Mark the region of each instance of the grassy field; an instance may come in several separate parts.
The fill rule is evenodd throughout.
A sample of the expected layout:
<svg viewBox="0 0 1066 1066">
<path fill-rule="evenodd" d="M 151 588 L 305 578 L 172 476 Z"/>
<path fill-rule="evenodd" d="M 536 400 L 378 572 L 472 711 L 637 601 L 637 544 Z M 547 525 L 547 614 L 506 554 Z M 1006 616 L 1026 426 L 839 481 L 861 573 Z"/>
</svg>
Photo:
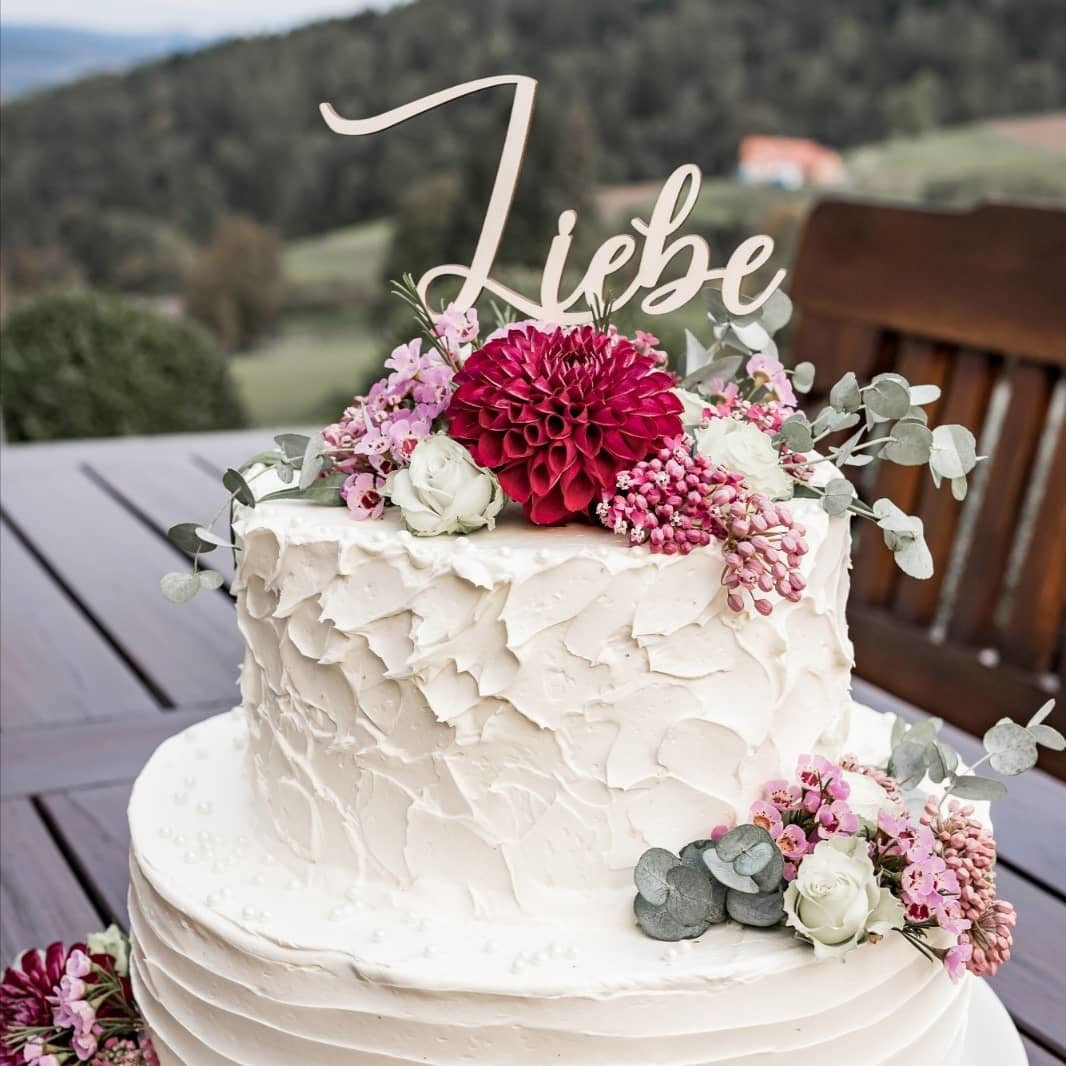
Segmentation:
<svg viewBox="0 0 1066 1066">
<path fill-rule="evenodd" d="M 256 425 L 326 422 L 336 416 L 346 397 L 367 385 L 388 345 L 369 311 L 383 293 L 382 269 L 392 231 L 389 222 L 376 221 L 289 243 L 283 256 L 291 307 L 277 335 L 234 360 L 234 371 L 251 418 Z M 1025 124 L 1026 137 L 1013 137 L 1010 121 L 935 132 L 856 149 L 846 155 L 851 181 L 841 194 L 860 198 L 963 207 L 983 198 L 1009 198 L 1066 204 L 1066 156 Z M 705 179 L 700 199 L 685 228 L 707 236 L 716 258 L 725 256 L 744 236 L 763 231 L 776 237 L 780 262 L 789 264 L 813 195 L 809 192 L 743 186 L 728 178 Z M 602 198 L 605 214 L 625 220 L 647 207 L 658 191 L 657 183 L 606 189 Z M 671 352 L 682 348 L 685 326 L 699 333 L 706 323 L 696 302 L 678 314 L 655 320 L 653 326 Z M 636 326 L 635 307 L 626 309 L 618 321 L 621 328 Z M 518 288 L 532 292 L 537 271 L 524 271 Z"/>
</svg>

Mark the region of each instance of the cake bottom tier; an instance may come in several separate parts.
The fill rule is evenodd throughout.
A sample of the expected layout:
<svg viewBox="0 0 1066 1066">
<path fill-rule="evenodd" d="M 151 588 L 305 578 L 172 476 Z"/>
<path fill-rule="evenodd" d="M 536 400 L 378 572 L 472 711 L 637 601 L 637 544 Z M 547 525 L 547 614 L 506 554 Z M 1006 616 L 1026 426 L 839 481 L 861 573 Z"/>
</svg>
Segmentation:
<svg viewBox="0 0 1066 1066">
<path fill-rule="evenodd" d="M 593 1066 L 730 1066 L 892 1064 L 919 1066 L 1025 1063 L 1006 1014 L 970 1005 L 993 994 L 972 978 L 957 984 L 897 936 L 855 950 L 842 962 L 816 962 L 811 951 L 780 930 L 753 930 L 726 923 L 693 942 L 665 946 L 637 932 L 625 899 L 605 900 L 602 926 L 501 925 L 458 914 L 423 897 L 377 896 L 328 865 L 303 863 L 275 839 L 255 803 L 246 762 L 244 717 L 235 711 L 200 724 L 161 745 L 144 770 L 131 796 L 131 924 L 134 941 L 132 980 L 164 1066 L 261 1066 L 544 1065 Z M 984 1027 L 974 1037 L 971 1015 Z"/>
</svg>

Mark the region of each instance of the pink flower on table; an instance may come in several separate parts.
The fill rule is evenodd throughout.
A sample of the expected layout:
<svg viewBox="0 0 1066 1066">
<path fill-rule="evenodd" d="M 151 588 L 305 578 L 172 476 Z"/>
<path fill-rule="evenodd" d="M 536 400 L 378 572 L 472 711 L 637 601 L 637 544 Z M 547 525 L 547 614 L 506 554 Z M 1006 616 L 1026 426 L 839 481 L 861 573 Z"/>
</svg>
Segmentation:
<svg viewBox="0 0 1066 1066">
<path fill-rule="evenodd" d="M 340 492 L 351 516 L 357 520 L 375 520 L 380 518 L 384 509 L 385 499 L 383 491 L 385 482 L 383 478 L 371 473 L 351 474 L 342 485 Z"/>
<path fill-rule="evenodd" d="M 416 338 L 406 344 L 397 346 L 384 361 L 384 366 L 393 371 L 398 385 L 414 377 L 421 365 L 421 338 Z"/>
<path fill-rule="evenodd" d="M 855 834 L 859 828 L 858 818 L 842 800 L 836 800 L 830 803 L 822 805 L 816 813 L 817 833 L 820 838 L 827 839 L 833 836 Z"/>
</svg>

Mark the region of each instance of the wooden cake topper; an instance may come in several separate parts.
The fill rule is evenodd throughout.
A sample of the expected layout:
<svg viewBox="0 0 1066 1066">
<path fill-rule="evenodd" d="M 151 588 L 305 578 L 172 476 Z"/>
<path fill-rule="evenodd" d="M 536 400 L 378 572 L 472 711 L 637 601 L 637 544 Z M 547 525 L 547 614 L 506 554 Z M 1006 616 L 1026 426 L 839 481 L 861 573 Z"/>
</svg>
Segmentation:
<svg viewBox="0 0 1066 1066">
<path fill-rule="evenodd" d="M 632 218 L 632 231 L 607 238 L 593 255 L 579 284 L 568 296 L 559 293 L 577 219 L 576 210 L 563 210 L 542 271 L 539 303 L 490 277 L 518 180 L 534 106 L 537 81 L 524 75 L 500 75 L 463 83 L 366 119 L 343 119 L 328 102 L 319 106 L 328 127 L 339 134 L 360 136 L 377 133 L 464 96 L 500 86 L 514 85 L 514 98 L 500 160 L 482 228 L 470 265 L 446 264 L 430 268 L 418 282 L 418 292 L 428 307 L 430 286 L 441 277 L 457 277 L 464 281 L 454 303 L 461 311 L 471 307 L 486 290 L 528 317 L 565 326 L 591 322 L 593 307 L 604 304 L 606 280 L 635 257 L 642 237 L 636 273 L 629 285 L 612 302 L 617 309 L 642 291 L 641 310 L 648 315 L 667 314 L 687 304 L 709 281 L 720 281 L 725 306 L 737 316 L 753 312 L 762 305 L 782 283 L 786 272 L 780 269 L 758 295 L 745 300 L 740 293 L 744 279 L 768 263 L 775 243 L 768 235 L 753 236 L 739 245 L 723 268 L 712 268 L 710 248 L 704 238 L 693 234 L 670 239 L 690 214 L 698 197 L 702 175 L 696 164 L 679 166 L 664 183 L 649 219 Z M 680 277 L 662 283 L 663 273 L 673 260 L 688 255 L 688 266 Z"/>
</svg>

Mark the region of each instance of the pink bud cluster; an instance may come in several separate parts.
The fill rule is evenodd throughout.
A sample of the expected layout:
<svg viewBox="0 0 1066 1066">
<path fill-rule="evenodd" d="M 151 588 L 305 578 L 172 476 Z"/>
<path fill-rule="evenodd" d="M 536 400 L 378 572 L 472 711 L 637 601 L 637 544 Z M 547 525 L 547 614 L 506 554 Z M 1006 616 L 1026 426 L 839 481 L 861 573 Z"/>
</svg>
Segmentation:
<svg viewBox="0 0 1066 1066">
<path fill-rule="evenodd" d="M 615 495 L 605 497 L 596 509 L 600 521 L 617 534 L 627 537 L 631 545 L 646 544 L 653 553 L 685 554 L 716 539 L 722 542 L 726 566 L 722 577 L 730 610 L 743 611 L 746 594 L 759 614 L 770 615 L 774 603 L 765 596 L 775 592 L 781 597 L 796 602 L 806 583 L 799 570 L 803 555 L 808 551 L 803 527 L 796 522 L 787 508 L 750 489 L 742 477 L 689 450 L 679 439 L 670 442 L 653 457 L 618 475 Z"/>
<path fill-rule="evenodd" d="M 956 877 L 959 888 L 958 900 L 961 916 L 969 926 L 961 931 L 954 959 L 946 960 L 948 965 L 963 966 L 979 976 L 991 976 L 1010 958 L 1012 947 L 1012 930 L 1017 919 L 1011 903 L 997 899 L 994 870 L 997 854 L 995 840 L 987 827 L 975 818 L 973 807 L 950 799 L 945 810 L 931 797 L 920 820 L 933 836 L 943 861 Z"/>
</svg>

